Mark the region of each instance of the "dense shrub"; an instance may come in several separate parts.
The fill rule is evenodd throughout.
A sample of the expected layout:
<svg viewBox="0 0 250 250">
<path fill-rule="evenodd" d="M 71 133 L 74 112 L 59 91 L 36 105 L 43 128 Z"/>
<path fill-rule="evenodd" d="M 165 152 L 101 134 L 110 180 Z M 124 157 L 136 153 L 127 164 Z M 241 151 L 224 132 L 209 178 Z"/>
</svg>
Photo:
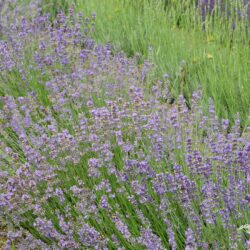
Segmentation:
<svg viewBox="0 0 250 250">
<path fill-rule="evenodd" d="M 239 119 L 230 129 L 228 120 L 220 120 L 216 117 L 212 101 L 210 103 L 209 116 L 205 116 L 200 106 L 201 92 L 195 92 L 192 97 L 191 110 L 187 108 L 184 97 L 180 96 L 176 104 L 169 106 L 164 101 L 167 91 L 161 81 L 150 83 L 150 70 L 153 66 L 149 61 L 138 67 L 136 58 L 129 59 L 121 53 L 112 52 L 109 45 L 103 46 L 95 44 L 89 35 L 92 25 L 90 19 L 81 15 L 76 17 L 71 8 L 69 18 L 61 13 L 52 25 L 47 16 L 38 16 L 31 23 L 24 18 L 11 27 L 8 33 L 8 40 L 0 42 L 1 76 L 5 80 L 14 72 L 18 72 L 22 81 L 18 82 L 19 97 L 7 95 L 1 97 L 0 125 L 1 141 L 0 215 L 8 224 L 8 238 L 5 249 L 10 249 L 13 242 L 18 249 L 224 249 L 249 249 L 249 235 L 237 229 L 249 222 L 250 210 L 250 154 L 249 133 L 240 134 Z M 23 59 L 27 55 L 30 59 L 30 65 L 23 65 Z M 32 89 L 33 76 L 36 80 L 36 89 Z M 83 30 L 80 24 L 84 19 L 86 25 Z"/>
</svg>

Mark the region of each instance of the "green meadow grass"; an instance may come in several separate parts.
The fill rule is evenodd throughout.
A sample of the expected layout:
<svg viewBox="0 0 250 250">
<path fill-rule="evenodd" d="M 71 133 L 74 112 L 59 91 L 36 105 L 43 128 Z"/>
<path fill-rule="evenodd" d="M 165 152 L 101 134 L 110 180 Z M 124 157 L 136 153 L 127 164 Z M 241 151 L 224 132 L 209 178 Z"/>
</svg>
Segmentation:
<svg viewBox="0 0 250 250">
<path fill-rule="evenodd" d="M 204 98 L 204 107 L 207 107 L 209 97 L 213 98 L 219 116 L 234 119 L 236 113 L 240 114 L 243 128 L 249 124 L 250 94 L 250 62 L 249 37 L 246 32 L 245 23 L 236 21 L 236 28 L 233 32 L 233 17 L 229 19 L 224 19 L 217 9 L 213 18 L 209 17 L 202 23 L 201 17 L 195 7 L 193 1 L 173 1 L 164 8 L 164 1 L 158 1 L 142 0 L 138 1 L 128 0 L 94 0 L 90 1 L 84 0 L 67 1 L 58 1 L 59 8 L 64 9 L 65 3 L 68 7 L 74 2 L 76 10 L 87 16 L 96 11 L 95 39 L 99 43 L 105 43 L 110 42 L 115 48 L 125 51 L 130 57 L 139 52 L 141 60 L 149 58 L 157 65 L 155 76 L 161 78 L 164 73 L 168 73 L 170 82 L 169 88 L 175 97 L 182 93 L 188 99 L 193 91 L 201 86 Z M 149 48 L 153 48 L 151 54 Z"/>
</svg>

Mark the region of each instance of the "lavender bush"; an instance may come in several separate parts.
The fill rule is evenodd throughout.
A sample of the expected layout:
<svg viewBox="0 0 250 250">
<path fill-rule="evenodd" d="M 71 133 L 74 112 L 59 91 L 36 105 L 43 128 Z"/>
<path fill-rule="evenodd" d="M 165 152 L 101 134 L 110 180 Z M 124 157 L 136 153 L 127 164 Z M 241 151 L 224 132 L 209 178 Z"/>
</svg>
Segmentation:
<svg viewBox="0 0 250 250">
<path fill-rule="evenodd" d="M 184 97 L 180 96 L 176 104 L 169 106 L 164 101 L 166 91 L 163 82 L 150 82 L 150 71 L 153 66 L 150 61 L 138 66 L 136 58 L 130 59 L 121 53 L 114 53 L 109 46 L 96 45 L 89 35 L 95 15 L 90 18 L 75 15 L 72 8 L 68 18 L 61 13 L 52 25 L 46 16 L 38 16 L 31 22 L 24 18 L 5 32 L 7 39 L 0 42 L 0 67 L 2 79 L 6 81 L 14 74 L 20 75 L 20 82 L 16 83 L 18 96 L 5 95 L 1 97 L 0 126 L 1 144 L 0 215 L 7 224 L 7 240 L 5 249 L 10 249 L 14 246 L 19 249 L 188 249 L 249 249 L 249 235 L 237 229 L 249 223 L 250 213 L 250 136 L 248 130 L 240 136 L 239 118 L 230 128 L 228 119 L 220 121 L 216 116 L 211 99 L 209 116 L 205 116 L 200 106 L 201 92 L 195 92 L 192 97 L 191 111 L 187 106 Z M 23 65 L 24 57 L 30 58 L 30 65 Z M 85 28 L 80 25 L 84 20 Z"/>
<path fill-rule="evenodd" d="M 211 14 L 215 11 L 216 7 L 219 11 L 227 16 L 233 15 L 237 15 L 240 18 L 250 18 L 250 4 L 249 0 L 238 0 L 234 1 L 216 0 L 196 0 L 196 5 L 201 7 L 203 18 L 207 13 Z"/>
<path fill-rule="evenodd" d="M 169 8 L 179 8 L 177 23 L 178 26 L 185 26 L 186 22 L 185 18 L 190 15 L 198 17 L 195 21 L 196 23 L 201 21 L 202 28 L 208 32 L 210 32 L 218 28 L 218 24 L 222 25 L 223 28 L 226 29 L 230 27 L 229 31 L 233 29 L 234 31 L 236 28 L 236 24 L 240 27 L 243 32 L 248 32 L 250 16 L 250 0 L 235 0 L 231 1 L 225 0 L 195 0 L 175 1 L 165 0 L 164 5 L 164 9 L 166 10 Z"/>
</svg>

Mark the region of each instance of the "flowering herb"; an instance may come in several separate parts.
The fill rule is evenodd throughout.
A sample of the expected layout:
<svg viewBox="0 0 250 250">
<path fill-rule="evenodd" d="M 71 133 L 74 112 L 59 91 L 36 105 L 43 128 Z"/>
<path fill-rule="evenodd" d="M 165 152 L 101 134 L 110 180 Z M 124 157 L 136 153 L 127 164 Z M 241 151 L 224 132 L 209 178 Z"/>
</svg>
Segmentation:
<svg viewBox="0 0 250 250">
<path fill-rule="evenodd" d="M 239 235 L 237 228 L 247 223 L 250 215 L 250 139 L 247 133 L 240 135 L 239 120 L 229 129 L 227 120 L 220 121 L 215 114 L 212 100 L 210 103 L 209 116 L 205 115 L 200 105 L 201 93 L 196 91 L 192 97 L 190 110 L 187 106 L 183 95 L 171 106 L 162 103 L 163 93 L 161 83 L 148 84 L 147 74 L 153 66 L 148 61 L 139 68 L 135 59 L 130 59 L 121 53 L 113 52 L 109 43 L 105 46 L 96 44 L 90 35 L 89 18 L 75 15 L 72 8 L 68 18 L 61 12 L 52 25 L 46 16 L 36 16 L 33 22 L 23 19 L 6 32 L 8 39 L 0 42 L 1 75 L 6 76 L 11 72 L 20 72 L 24 86 L 17 85 L 25 90 L 26 96 L 15 97 L 7 95 L 1 97 L 2 107 L 0 113 L 1 150 L 0 195 L 0 215 L 8 225 L 7 240 L 5 249 L 10 249 L 13 243 L 19 249 L 210 249 L 244 249 L 249 243 L 249 236 Z M 29 71 L 22 63 L 31 43 L 36 48 L 31 55 Z M 37 91 L 30 91 L 33 83 L 30 68 L 35 72 Z M 84 19 L 86 27 L 81 26 Z"/>
</svg>

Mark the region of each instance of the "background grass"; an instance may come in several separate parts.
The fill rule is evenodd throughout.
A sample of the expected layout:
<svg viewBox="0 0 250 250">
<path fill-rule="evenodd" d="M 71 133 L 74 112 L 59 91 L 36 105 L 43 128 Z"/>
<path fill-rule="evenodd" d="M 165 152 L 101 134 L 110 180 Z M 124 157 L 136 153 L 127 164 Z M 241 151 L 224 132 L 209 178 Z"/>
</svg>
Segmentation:
<svg viewBox="0 0 250 250">
<path fill-rule="evenodd" d="M 66 10 L 74 2 L 77 11 L 81 11 L 87 16 L 96 11 L 95 39 L 101 43 L 111 42 L 116 48 L 125 51 L 130 57 L 139 52 L 141 61 L 149 57 L 157 65 L 156 76 L 161 78 L 164 73 L 168 73 L 170 82 L 169 87 L 175 97 L 181 93 L 188 99 L 193 91 L 202 86 L 204 107 L 207 107 L 209 97 L 213 98 L 217 113 L 222 117 L 227 117 L 233 120 L 236 113 L 240 114 L 243 128 L 249 123 L 250 93 L 250 74 L 249 69 L 250 63 L 249 37 L 247 33 L 246 20 L 240 21 L 233 15 L 226 19 L 224 13 L 220 13 L 219 9 L 214 9 L 214 15 L 203 20 L 195 5 L 194 1 L 158 1 L 142 0 L 138 1 L 126 0 L 94 0 L 90 1 L 78 0 L 56 1 L 58 9 Z M 236 29 L 232 28 L 236 24 Z M 151 53 L 148 48 L 152 48 Z"/>
</svg>

